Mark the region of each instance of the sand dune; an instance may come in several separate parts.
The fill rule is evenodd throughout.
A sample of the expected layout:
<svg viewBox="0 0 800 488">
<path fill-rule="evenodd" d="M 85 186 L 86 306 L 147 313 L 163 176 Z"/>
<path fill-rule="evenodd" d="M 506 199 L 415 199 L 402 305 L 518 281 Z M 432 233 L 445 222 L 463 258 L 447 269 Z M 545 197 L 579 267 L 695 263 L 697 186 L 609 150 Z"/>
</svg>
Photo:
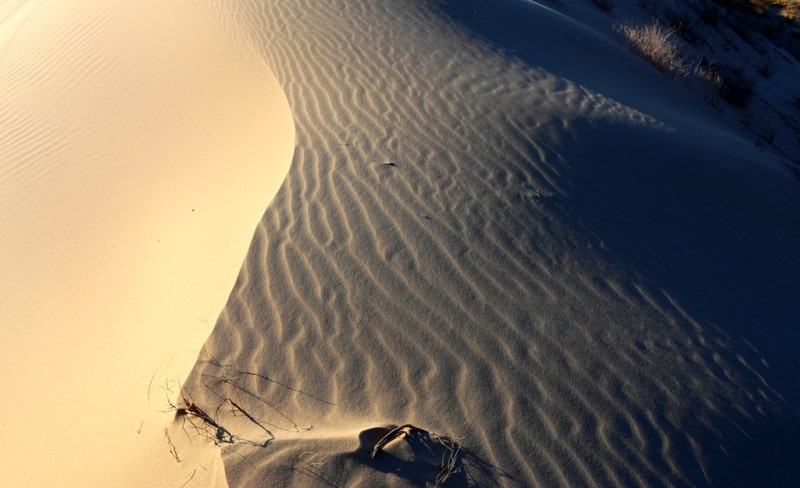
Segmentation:
<svg viewBox="0 0 800 488">
<path fill-rule="evenodd" d="M 800 191 L 784 161 L 752 143 L 753 136 L 633 55 L 593 18 L 603 15 L 588 2 L 555 7 L 524 0 L 334 0 L 171 2 L 8 0 L 0 3 L 0 270 L 0 356 L 6 441 L 0 445 L 0 486 L 431 486 L 447 479 L 443 486 L 792 486 L 798 474 L 800 424 L 796 316 Z"/>
<path fill-rule="evenodd" d="M 202 464 L 194 481 L 225 479 L 220 465 L 214 473 L 214 449 L 188 456 L 182 466 L 169 457 L 164 430 L 172 421 L 163 387 L 186 377 L 224 302 L 245 254 L 255 223 L 288 171 L 293 145 L 293 125 L 286 100 L 273 76 L 247 44 L 235 39 L 210 7 L 193 2 L 28 1 L 0 3 L 0 270 L 0 363 L 5 442 L 0 445 L 0 486 L 179 486 Z"/>
<path fill-rule="evenodd" d="M 242 417 L 223 400 L 231 399 L 270 430 L 275 439 L 264 448 L 243 441 L 220 444 L 230 486 L 416 486 L 433 481 L 437 469 L 420 453 L 431 452 L 417 437 L 407 441 L 410 451 L 369 459 L 370 445 L 393 425 L 409 424 L 456 439 L 465 448 L 451 486 L 779 486 L 796 478 L 797 384 L 789 372 L 796 370 L 793 298 L 797 293 L 798 186 L 776 159 L 752 145 L 740 131 L 603 35 L 543 6 L 528 2 L 408 2 L 226 2 L 219 10 L 247 28 L 287 95 L 298 133 L 292 170 L 261 221 L 235 286 L 184 391 L 195 403 L 217 411 L 221 425 Z M 258 431 L 244 423 L 241 440 Z"/>
</svg>

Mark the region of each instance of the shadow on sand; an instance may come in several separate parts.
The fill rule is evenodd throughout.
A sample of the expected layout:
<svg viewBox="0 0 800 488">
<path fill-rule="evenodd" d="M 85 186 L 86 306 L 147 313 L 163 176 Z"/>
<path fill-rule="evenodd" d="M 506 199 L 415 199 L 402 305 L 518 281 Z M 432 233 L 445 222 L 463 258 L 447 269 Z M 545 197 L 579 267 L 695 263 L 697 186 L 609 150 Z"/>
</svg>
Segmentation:
<svg viewBox="0 0 800 488">
<path fill-rule="evenodd" d="M 379 471 L 399 477 L 421 486 L 473 487 L 478 486 L 496 486 L 500 478 L 511 479 L 508 474 L 465 449 L 456 440 L 407 424 L 402 426 L 377 427 L 364 430 L 359 435 L 359 448 L 352 454 L 356 461 Z"/>
</svg>

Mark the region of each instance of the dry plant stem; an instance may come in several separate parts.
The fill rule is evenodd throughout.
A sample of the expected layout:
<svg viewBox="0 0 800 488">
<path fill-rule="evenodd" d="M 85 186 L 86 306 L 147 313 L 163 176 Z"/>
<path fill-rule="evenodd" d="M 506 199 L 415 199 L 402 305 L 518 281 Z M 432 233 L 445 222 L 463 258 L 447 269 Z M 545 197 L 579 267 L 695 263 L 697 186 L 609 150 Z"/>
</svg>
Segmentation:
<svg viewBox="0 0 800 488">
<path fill-rule="evenodd" d="M 228 384 L 240 391 L 252 397 L 258 401 L 265 404 L 282 417 L 288 422 L 290 422 L 295 432 L 299 432 L 301 429 L 291 418 L 276 407 L 276 406 L 230 380 L 226 378 L 223 382 Z M 276 427 L 280 428 L 279 426 L 272 424 Z M 308 428 L 303 430 L 309 430 Z"/>
<path fill-rule="evenodd" d="M 401 426 L 396 427 L 383 436 L 374 446 L 369 458 L 373 460 L 377 454 L 382 448 L 393 440 L 402 438 L 410 434 L 415 431 L 424 431 L 410 424 L 406 424 Z"/>
<path fill-rule="evenodd" d="M 461 452 L 461 447 L 459 443 L 449 437 L 445 437 L 435 433 L 430 433 L 431 437 L 444 447 L 446 451 L 443 455 L 439 470 L 434 482 L 434 488 L 443 485 L 453 475 L 461 471 L 461 467 L 457 465 L 458 459 Z M 375 456 L 388 444 L 397 439 L 401 439 L 415 432 L 428 432 L 423 429 L 414 426 L 410 424 L 406 424 L 392 429 L 376 442 L 370 455 L 370 459 L 374 460 Z"/>
<path fill-rule="evenodd" d="M 278 409 L 276 406 L 243 387 L 235 383 L 228 378 L 213 377 L 224 384 L 227 384 L 253 398 L 259 402 L 264 404 L 277 413 L 291 424 L 293 428 L 291 429 L 286 428 L 271 422 L 264 422 L 265 424 L 277 429 L 289 432 L 299 432 L 302 430 L 311 430 L 314 426 L 302 427 L 298 426 L 290 417 Z M 203 381 L 203 385 L 212 393 L 220 399 L 222 404 L 223 404 L 231 399 L 222 395 L 213 389 L 210 385 Z"/>
<path fill-rule="evenodd" d="M 183 395 L 184 408 L 175 405 L 168 399 L 169 406 L 175 411 L 175 418 L 180 417 L 189 422 L 198 434 L 212 438 L 216 444 L 233 444 L 239 442 L 243 442 L 254 446 L 265 447 L 275 439 L 274 435 L 265 425 L 232 399 L 220 397 L 222 401 L 217 407 L 213 417 Z M 226 403 L 230 403 L 234 415 L 238 411 L 267 434 L 267 439 L 263 442 L 256 442 L 238 437 L 217 421 L 219 410 Z M 196 418 L 202 421 L 201 427 L 195 424 L 192 418 Z M 213 429 L 213 435 L 208 429 Z"/>
<path fill-rule="evenodd" d="M 200 375 L 205 378 L 211 378 L 217 382 L 228 385 L 251 397 L 261 403 L 266 405 L 291 424 L 292 429 L 288 429 L 280 426 L 274 423 L 266 422 L 265 423 L 277 429 L 282 430 L 298 432 L 302 430 L 310 430 L 314 426 L 302 427 L 298 426 L 296 422 L 272 403 L 254 393 L 237 382 L 241 376 L 247 376 L 278 385 L 288 390 L 302 394 L 318 401 L 330 405 L 334 404 L 270 378 L 263 374 L 235 369 L 231 366 L 221 364 L 216 358 L 204 351 L 204 354 L 209 358 L 205 361 L 221 371 L 222 375 L 203 373 Z M 224 402 L 230 399 L 218 393 L 207 383 L 203 381 L 204 386 L 218 397 Z"/>
<path fill-rule="evenodd" d="M 260 447 L 266 447 L 275 437 L 273 433 L 254 417 L 232 400 L 229 398 L 223 401 L 223 405 L 226 402 L 230 403 L 234 410 L 234 412 L 238 411 L 244 415 L 249 421 L 256 425 L 267 433 L 269 437 Z"/>
<path fill-rule="evenodd" d="M 278 385 L 290 391 L 298 393 L 325 404 L 331 405 L 335 404 L 304 391 L 295 388 L 287 384 L 274 379 L 265 374 L 237 369 L 230 365 L 224 365 L 216 358 L 210 355 L 207 351 L 203 350 L 203 354 L 207 357 L 206 362 L 212 365 L 222 371 L 224 376 L 215 375 L 207 373 L 202 373 L 201 376 L 205 377 L 209 377 L 227 382 L 234 380 L 238 380 L 240 376 L 251 376 L 270 383 Z"/>
<path fill-rule="evenodd" d="M 460 444 L 449 438 L 443 437 L 435 433 L 431 435 L 443 446 L 447 449 L 447 452 L 443 454 L 443 456 L 440 470 L 436 477 L 434 487 L 442 486 L 452 475 L 460 472 L 462 468 L 456 466 L 457 461 L 461 450 Z"/>
<path fill-rule="evenodd" d="M 169 450 L 176 460 L 176 462 L 181 462 L 181 461 L 177 453 L 177 452 L 176 448 L 171 439 L 168 433 L 168 429 L 166 427 L 164 430 L 165 437 L 169 446 Z"/>
<path fill-rule="evenodd" d="M 179 408 L 176 412 L 176 416 L 187 415 L 191 415 L 201 419 L 206 424 L 216 429 L 216 433 L 215 437 L 219 442 L 232 443 L 235 437 L 226 429 L 220 425 L 211 417 L 205 412 L 194 404 L 189 402 L 184 397 L 184 403 L 188 406 L 185 408 Z"/>
<path fill-rule="evenodd" d="M 308 462 L 303 460 L 303 457 L 307 455 L 313 455 L 317 453 L 314 451 L 304 451 L 298 455 L 295 459 L 295 463 L 299 463 L 301 462 L 309 466 L 316 467 L 322 466 L 326 464 L 326 461 L 322 462 Z"/>
<path fill-rule="evenodd" d="M 180 488 L 182 488 L 189 484 L 195 476 L 197 472 L 197 469 L 195 469 L 187 480 L 187 481 L 182 484 Z"/>
<path fill-rule="evenodd" d="M 186 407 L 178 407 L 168 400 L 171 408 L 175 410 L 175 417 L 182 417 L 188 419 L 198 433 L 202 430 L 191 421 L 191 417 L 196 417 L 203 421 L 204 425 L 212 427 L 215 431 L 214 437 L 215 442 L 219 442 L 231 444 L 235 441 L 235 436 L 229 431 L 218 423 L 209 415 L 203 410 L 190 401 L 185 397 L 182 398 Z"/>
</svg>

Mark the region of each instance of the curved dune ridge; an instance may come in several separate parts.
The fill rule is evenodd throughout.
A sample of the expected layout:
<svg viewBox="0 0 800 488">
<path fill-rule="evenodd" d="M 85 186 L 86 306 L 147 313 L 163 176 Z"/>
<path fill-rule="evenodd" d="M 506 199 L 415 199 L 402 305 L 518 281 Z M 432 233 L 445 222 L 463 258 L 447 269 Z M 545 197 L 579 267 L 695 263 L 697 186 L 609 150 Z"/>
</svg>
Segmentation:
<svg viewBox="0 0 800 488">
<path fill-rule="evenodd" d="M 370 460 L 371 445 L 392 426 L 408 424 L 455 439 L 464 449 L 448 486 L 782 486 L 797 478 L 798 384 L 789 372 L 796 370 L 793 298 L 799 294 L 795 244 L 800 236 L 800 194 L 796 182 L 738 133 L 612 41 L 542 6 L 522 1 L 462 2 L 272 1 L 221 2 L 218 7 L 231 24 L 242 25 L 280 81 L 296 120 L 297 142 L 291 171 L 260 223 L 235 286 L 183 392 L 236 436 L 220 443 L 229 486 L 416 486 L 433 481 L 439 467 L 420 453 L 436 451 L 412 436 Z M 491 21 L 513 30 L 561 29 L 549 45 L 511 45 L 480 26 Z M 589 45 L 599 55 L 577 69 L 570 61 Z"/>
<path fill-rule="evenodd" d="M 215 448 L 189 450 L 191 438 L 167 435 L 175 412 L 168 409 L 227 298 L 258 220 L 288 171 L 294 144 L 294 129 L 287 101 L 277 81 L 251 46 L 234 37 L 211 6 L 198 2 L 26 0 L 0 2 L 0 270 L 0 388 L 5 440 L 0 447 L 0 486 L 180 486 L 188 482 L 225 485 L 225 477 Z"/>
</svg>

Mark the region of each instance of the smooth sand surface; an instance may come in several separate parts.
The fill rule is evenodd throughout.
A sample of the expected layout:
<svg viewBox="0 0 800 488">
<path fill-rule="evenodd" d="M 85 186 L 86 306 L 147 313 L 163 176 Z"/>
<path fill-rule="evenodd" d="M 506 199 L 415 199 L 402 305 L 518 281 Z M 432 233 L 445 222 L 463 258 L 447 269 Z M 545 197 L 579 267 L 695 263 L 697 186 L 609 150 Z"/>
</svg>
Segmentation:
<svg viewBox="0 0 800 488">
<path fill-rule="evenodd" d="M 177 382 L 186 377 L 233 284 L 257 222 L 288 171 L 294 144 L 294 129 L 286 99 L 271 72 L 231 26 L 222 25 L 218 13 L 202 2 L 28 0 L 0 3 L 0 267 L 3 277 L 0 283 L 0 402 L 4 439 L 0 446 L 0 487 L 72 486 L 180 486 L 188 479 L 225 482 L 213 448 L 177 464 L 170 456 L 164 432 L 174 413 L 159 413 L 178 398 Z"/>
<path fill-rule="evenodd" d="M 797 480 L 798 382 L 796 298 L 799 290 L 800 186 L 778 159 L 755 146 L 744 132 L 626 50 L 620 42 L 546 6 L 524 1 L 259 1 L 219 2 L 232 23 L 246 26 L 287 95 L 298 132 L 293 168 L 261 221 L 236 285 L 183 391 L 231 434 L 219 442 L 230 486 L 420 486 L 433 482 L 448 452 L 432 433 L 450 436 L 462 445 L 457 471 L 444 486 L 782 486 Z M 374 458 L 368 456 L 375 442 L 394 425 L 416 425 Z M 179 422 L 170 431 L 186 431 Z"/>
</svg>

